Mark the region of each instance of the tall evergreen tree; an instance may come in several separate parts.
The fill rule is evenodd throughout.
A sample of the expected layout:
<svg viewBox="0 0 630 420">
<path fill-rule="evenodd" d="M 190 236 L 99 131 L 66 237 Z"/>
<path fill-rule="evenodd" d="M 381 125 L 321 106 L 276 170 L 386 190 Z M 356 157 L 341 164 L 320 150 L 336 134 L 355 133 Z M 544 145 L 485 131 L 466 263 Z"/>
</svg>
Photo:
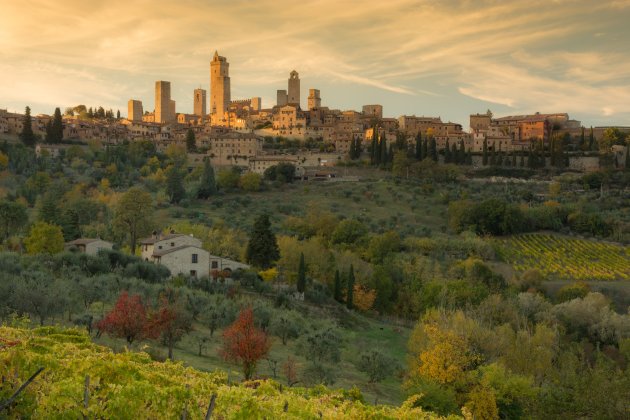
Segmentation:
<svg viewBox="0 0 630 420">
<path fill-rule="evenodd" d="M 271 267 L 274 262 L 278 260 L 280 256 L 276 238 L 271 230 L 271 226 L 268 214 L 262 214 L 255 221 L 246 250 L 246 259 L 248 263 L 260 268 L 267 269 Z"/>
<path fill-rule="evenodd" d="M 438 156 L 437 147 L 436 143 L 435 138 L 432 137 L 430 141 L 429 150 L 429 155 L 434 162 L 438 162 Z"/>
<path fill-rule="evenodd" d="M 63 123 L 60 108 L 56 107 L 54 113 L 51 129 L 52 137 L 52 143 L 61 143 L 63 139 Z"/>
<path fill-rule="evenodd" d="M 444 153 L 444 163 L 451 163 L 451 151 L 449 143 L 449 140 L 447 139 L 445 144 Z"/>
<path fill-rule="evenodd" d="M 594 151 L 597 150 L 597 145 L 594 136 L 593 128 L 591 125 L 590 129 L 589 138 L 589 149 L 590 151 Z"/>
<path fill-rule="evenodd" d="M 422 160 L 422 141 L 420 131 L 419 131 L 415 139 L 415 151 L 414 155 L 415 159 L 419 161 Z"/>
<path fill-rule="evenodd" d="M 355 280 L 354 275 L 353 265 L 350 265 L 350 270 L 349 270 L 347 286 L 346 305 L 348 309 L 353 309 L 353 296 Z"/>
<path fill-rule="evenodd" d="M 334 292 L 333 294 L 336 301 L 341 303 L 343 301 L 341 285 L 341 282 L 339 270 L 335 270 L 334 288 Z"/>
<path fill-rule="evenodd" d="M 216 180 L 213 168 L 210 163 L 209 159 L 204 159 L 204 166 L 199 185 L 197 191 L 197 198 L 206 199 L 213 195 L 217 192 Z"/>
<path fill-rule="evenodd" d="M 304 256 L 303 251 L 300 255 L 299 267 L 298 268 L 297 291 L 300 293 L 304 293 L 306 286 L 306 268 Z"/>
<path fill-rule="evenodd" d="M 44 141 L 45 143 L 50 144 L 54 143 L 54 136 L 52 128 L 52 120 L 50 120 L 46 123 L 45 132 L 45 136 Z"/>
<path fill-rule="evenodd" d="M 380 139 L 380 151 L 379 164 L 384 165 L 386 164 L 388 160 L 387 151 L 387 143 L 385 138 Z"/>
<path fill-rule="evenodd" d="M 460 163 L 463 164 L 467 164 L 466 155 L 465 145 L 463 140 L 461 140 L 458 154 Z"/>
<path fill-rule="evenodd" d="M 28 147 L 34 147 L 36 142 L 36 138 L 32 128 L 32 120 L 30 107 L 27 106 L 25 109 L 25 114 L 23 120 L 23 127 L 21 132 L 19 136 L 24 145 Z"/>
<path fill-rule="evenodd" d="M 117 120 L 120 120 L 121 119 L 121 115 L 120 110 L 117 110 L 116 117 Z"/>
<path fill-rule="evenodd" d="M 630 170 L 630 145 L 626 144 L 625 149 L 626 149 L 624 166 L 626 170 Z"/>
<path fill-rule="evenodd" d="M 487 166 L 488 164 L 488 154 L 487 139 L 484 139 L 483 143 L 482 154 L 482 162 L 483 166 Z"/>
<path fill-rule="evenodd" d="M 378 165 L 378 164 L 380 160 L 380 152 L 378 134 L 378 130 L 376 126 L 373 129 L 373 133 L 371 147 L 371 164 L 374 165 Z"/>
<path fill-rule="evenodd" d="M 195 135 L 194 131 L 190 128 L 187 130 L 186 137 L 186 147 L 188 152 L 192 152 L 196 150 L 196 142 Z"/>
<path fill-rule="evenodd" d="M 354 141 L 355 143 L 354 152 L 355 150 L 355 159 L 359 159 L 363 150 L 362 149 L 362 144 L 361 139 L 357 137 Z"/>
<path fill-rule="evenodd" d="M 516 167 L 517 163 L 517 160 L 515 151 L 513 149 L 512 154 L 512 160 L 511 165 L 512 167 Z"/>
<path fill-rule="evenodd" d="M 423 160 L 427 158 L 428 156 L 428 152 L 429 148 L 428 144 L 428 140 L 425 136 L 422 147 L 422 153 L 421 160 Z"/>
<path fill-rule="evenodd" d="M 186 193 L 183 181 L 184 176 L 180 167 L 172 166 L 167 169 L 166 174 L 166 192 L 169 197 L 170 202 L 176 204 L 180 202 L 184 198 Z"/>
<path fill-rule="evenodd" d="M 393 145 L 390 144 L 389 149 L 387 155 L 387 163 L 391 163 L 393 162 L 394 152 Z"/>
<path fill-rule="evenodd" d="M 490 152 L 490 164 L 491 166 L 495 166 L 497 164 L 496 159 L 495 145 L 493 142 L 493 146 L 491 151 Z"/>
<path fill-rule="evenodd" d="M 457 144 L 455 143 L 453 143 L 451 147 L 451 161 L 456 164 L 460 164 L 461 163 L 460 161 L 459 154 L 457 148 Z"/>
<path fill-rule="evenodd" d="M 583 126 L 581 129 L 581 133 L 578 147 L 580 151 L 584 151 L 586 146 L 585 132 L 585 128 Z"/>
</svg>

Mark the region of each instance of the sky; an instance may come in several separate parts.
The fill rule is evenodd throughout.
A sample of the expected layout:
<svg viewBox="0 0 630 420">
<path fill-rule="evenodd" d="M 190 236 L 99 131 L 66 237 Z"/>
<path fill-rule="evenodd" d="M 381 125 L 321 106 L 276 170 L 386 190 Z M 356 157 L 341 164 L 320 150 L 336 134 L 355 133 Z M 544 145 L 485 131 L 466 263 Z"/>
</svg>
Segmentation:
<svg viewBox="0 0 630 420">
<path fill-rule="evenodd" d="M 126 113 L 128 99 L 142 99 L 145 110 L 154 110 L 154 81 L 169 80 L 178 112 L 192 113 L 194 88 L 209 89 L 209 64 L 215 49 L 230 62 L 232 100 L 261 96 L 264 108 L 275 105 L 276 89 L 286 89 L 290 71 L 294 69 L 300 73 L 302 105 L 305 109 L 309 88 L 321 89 L 322 105 L 341 110 L 360 109 L 363 104 L 383 104 L 385 116 L 415 115 L 434 116 L 468 126 L 468 114 L 490 110 L 497 116 L 542 112 L 565 112 L 585 125 L 630 125 L 630 0 L 458 0 L 304 0 L 210 0 L 148 1 L 0 0 L 0 107 L 21 112 L 28 104 L 36 114 L 76 105 L 102 106 Z"/>
</svg>

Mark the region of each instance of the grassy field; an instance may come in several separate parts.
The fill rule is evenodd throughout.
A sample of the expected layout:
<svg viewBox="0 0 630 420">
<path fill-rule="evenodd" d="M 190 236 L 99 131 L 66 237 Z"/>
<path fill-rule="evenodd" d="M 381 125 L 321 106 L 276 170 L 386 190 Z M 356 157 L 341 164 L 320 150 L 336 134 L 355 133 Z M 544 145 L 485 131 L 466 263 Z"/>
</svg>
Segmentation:
<svg viewBox="0 0 630 420">
<path fill-rule="evenodd" d="M 498 253 L 504 261 L 512 265 L 516 271 L 522 272 L 528 269 L 538 269 L 551 280 L 568 280 L 599 281 L 630 280 L 630 248 L 625 246 L 608 242 L 575 238 L 552 234 L 524 234 L 496 240 Z"/>
</svg>

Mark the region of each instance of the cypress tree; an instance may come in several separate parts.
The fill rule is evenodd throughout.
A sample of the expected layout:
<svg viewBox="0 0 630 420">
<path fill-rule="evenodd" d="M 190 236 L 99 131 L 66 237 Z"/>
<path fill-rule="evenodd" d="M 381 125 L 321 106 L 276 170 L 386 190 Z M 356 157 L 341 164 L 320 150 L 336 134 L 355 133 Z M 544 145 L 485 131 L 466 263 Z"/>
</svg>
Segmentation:
<svg viewBox="0 0 630 420">
<path fill-rule="evenodd" d="M 267 269 L 271 267 L 274 262 L 278 260 L 280 256 L 276 238 L 271 230 L 271 226 L 268 214 L 262 214 L 255 221 L 246 250 L 246 261 L 256 267 Z"/>
<path fill-rule="evenodd" d="M 431 158 L 434 162 L 438 162 L 438 156 L 436 142 L 434 138 L 431 138 L 429 148 L 429 154 Z"/>
<path fill-rule="evenodd" d="M 586 128 L 582 127 L 581 132 L 579 143 L 579 150 L 583 151 L 585 148 L 585 141 L 586 143 L 585 136 L 585 129 Z"/>
<path fill-rule="evenodd" d="M 496 164 L 496 154 L 494 144 L 493 142 L 493 147 L 490 154 L 490 164 L 491 166 L 495 166 Z"/>
<path fill-rule="evenodd" d="M 630 145 L 626 145 L 625 163 L 624 165 L 626 170 L 630 170 Z"/>
<path fill-rule="evenodd" d="M 388 160 L 387 155 L 387 143 L 385 138 L 380 139 L 380 149 L 379 162 L 377 163 L 384 165 L 386 164 Z"/>
<path fill-rule="evenodd" d="M 451 158 L 452 162 L 456 164 L 461 164 L 458 152 L 456 143 L 453 143 L 451 147 Z"/>
<path fill-rule="evenodd" d="M 426 159 L 428 156 L 428 140 L 426 137 L 423 142 L 422 148 L 422 152 L 421 159 L 422 160 Z"/>
<path fill-rule="evenodd" d="M 512 161 L 511 163 L 512 167 L 516 167 L 517 164 L 516 155 L 515 151 L 512 151 Z"/>
<path fill-rule="evenodd" d="M 596 150 L 596 144 L 594 136 L 593 128 L 591 125 L 590 129 L 589 138 L 589 150 L 592 151 Z"/>
<path fill-rule="evenodd" d="M 54 112 L 51 129 L 52 137 L 52 143 L 58 143 L 62 142 L 63 138 L 63 123 L 60 108 L 57 107 Z"/>
<path fill-rule="evenodd" d="M 482 162 L 483 166 L 487 166 L 488 164 L 488 158 L 487 141 L 488 140 L 484 139 L 482 152 L 483 152 Z"/>
<path fill-rule="evenodd" d="M 414 154 L 415 159 L 419 161 L 422 160 L 422 141 L 420 132 L 416 135 L 415 144 L 415 156 Z"/>
<path fill-rule="evenodd" d="M 343 300 L 341 286 L 341 282 L 339 270 L 335 270 L 334 289 L 334 300 L 341 303 Z"/>
<path fill-rule="evenodd" d="M 46 125 L 44 142 L 48 144 L 50 144 L 54 143 L 54 137 L 52 129 L 52 120 L 49 120 Z"/>
<path fill-rule="evenodd" d="M 32 120 L 30 107 L 27 106 L 25 109 L 25 113 L 23 121 L 23 126 L 22 131 L 19 136 L 24 145 L 28 147 L 34 147 L 36 140 L 35 135 L 32 128 Z"/>
<path fill-rule="evenodd" d="M 447 139 L 445 144 L 444 153 L 444 163 L 450 163 L 451 161 L 451 152 L 449 142 L 449 140 Z"/>
<path fill-rule="evenodd" d="M 392 163 L 393 161 L 394 154 L 393 145 L 390 144 L 387 156 L 387 163 Z"/>
<path fill-rule="evenodd" d="M 556 163 L 556 139 L 552 138 L 550 142 L 550 165 L 553 166 L 557 166 Z"/>
<path fill-rule="evenodd" d="M 299 267 L 298 268 L 297 291 L 300 293 L 304 293 L 306 286 L 306 269 L 304 256 L 303 251 L 300 255 Z"/>
<path fill-rule="evenodd" d="M 463 140 L 460 141 L 459 156 L 459 160 L 461 164 L 465 164 L 467 163 L 466 154 L 465 145 Z"/>
<path fill-rule="evenodd" d="M 347 290 L 346 305 L 348 309 L 353 309 L 353 292 L 355 280 L 354 276 L 353 265 L 350 265 L 350 270 L 348 275 Z"/>
<path fill-rule="evenodd" d="M 521 150 L 520 159 L 520 167 L 522 167 L 522 169 L 525 165 L 524 154 Z"/>
<path fill-rule="evenodd" d="M 116 119 L 119 120 L 120 120 L 121 116 L 120 110 L 117 110 Z"/>
<path fill-rule="evenodd" d="M 215 194 L 217 189 L 214 171 L 210 163 L 209 159 L 206 158 L 204 161 L 204 167 L 199 186 L 197 192 L 197 198 L 206 199 Z"/>
<path fill-rule="evenodd" d="M 184 176 L 181 169 L 175 166 L 172 166 L 166 170 L 166 192 L 170 198 L 170 202 L 176 204 L 180 202 L 185 196 L 186 192 L 183 181 Z"/>
<path fill-rule="evenodd" d="M 188 152 L 192 152 L 196 150 L 196 141 L 194 131 L 190 128 L 189 128 L 186 135 L 186 147 Z"/>
</svg>

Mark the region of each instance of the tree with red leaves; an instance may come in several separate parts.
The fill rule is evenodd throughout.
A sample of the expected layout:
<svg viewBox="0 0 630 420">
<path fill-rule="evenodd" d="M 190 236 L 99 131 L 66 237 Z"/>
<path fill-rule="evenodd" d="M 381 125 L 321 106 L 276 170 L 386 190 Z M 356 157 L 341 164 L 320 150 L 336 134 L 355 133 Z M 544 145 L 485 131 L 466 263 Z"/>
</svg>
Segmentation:
<svg viewBox="0 0 630 420">
<path fill-rule="evenodd" d="M 168 347 L 168 356 L 170 360 L 174 360 L 173 353 L 174 345 L 182 339 L 184 335 L 192 331 L 192 315 L 183 308 L 178 293 L 171 289 L 169 289 L 161 295 L 160 301 L 160 305 L 155 315 L 151 317 L 151 324 L 159 332 L 162 344 Z"/>
<path fill-rule="evenodd" d="M 148 338 L 156 338 L 159 333 L 154 324 L 148 316 L 146 308 L 139 295 L 129 296 L 127 291 L 123 291 L 120 296 L 114 307 L 97 325 L 98 329 L 111 335 L 116 337 L 125 338 L 130 346 L 134 341 L 139 341 Z"/>
<path fill-rule="evenodd" d="M 268 354 L 270 347 L 270 342 L 266 334 L 261 330 L 255 327 L 254 322 L 253 311 L 251 307 L 241 311 L 234 323 L 224 330 L 223 335 L 223 347 L 221 351 L 222 355 L 226 360 L 242 363 L 245 379 L 250 380 L 255 371 L 257 361 L 263 358 Z"/>
</svg>

